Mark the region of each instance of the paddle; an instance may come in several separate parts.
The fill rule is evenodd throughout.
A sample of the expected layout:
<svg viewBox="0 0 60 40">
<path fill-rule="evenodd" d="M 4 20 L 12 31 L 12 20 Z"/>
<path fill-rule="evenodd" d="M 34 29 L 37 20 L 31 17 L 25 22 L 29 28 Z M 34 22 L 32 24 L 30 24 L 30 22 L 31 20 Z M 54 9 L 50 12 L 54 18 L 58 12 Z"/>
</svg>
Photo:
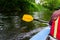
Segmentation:
<svg viewBox="0 0 60 40">
<path fill-rule="evenodd" d="M 28 14 L 24 14 L 22 18 L 23 21 L 27 22 L 36 21 L 44 23 L 48 23 L 49 22 L 45 21 L 33 18 L 33 16 Z"/>
<path fill-rule="evenodd" d="M 47 27 L 46 28 L 39 32 L 30 39 L 31 40 L 46 40 L 47 37 L 50 31 L 50 29 L 51 28 Z M 32 16 L 28 14 L 24 14 L 22 18 L 22 20 L 26 22 L 30 22 L 34 20 L 37 21 L 46 23 L 48 22 L 37 20 L 39 19 L 34 19 L 33 16 Z"/>
</svg>

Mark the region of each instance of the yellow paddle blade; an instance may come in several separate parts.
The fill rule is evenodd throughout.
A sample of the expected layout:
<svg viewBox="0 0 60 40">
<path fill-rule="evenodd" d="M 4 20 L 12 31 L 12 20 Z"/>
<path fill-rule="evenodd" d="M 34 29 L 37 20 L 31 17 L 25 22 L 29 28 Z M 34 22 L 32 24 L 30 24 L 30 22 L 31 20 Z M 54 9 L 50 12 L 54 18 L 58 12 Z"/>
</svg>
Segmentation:
<svg viewBox="0 0 60 40">
<path fill-rule="evenodd" d="M 22 18 L 23 21 L 29 22 L 33 21 L 33 17 L 32 16 L 28 14 L 24 14 Z"/>
</svg>

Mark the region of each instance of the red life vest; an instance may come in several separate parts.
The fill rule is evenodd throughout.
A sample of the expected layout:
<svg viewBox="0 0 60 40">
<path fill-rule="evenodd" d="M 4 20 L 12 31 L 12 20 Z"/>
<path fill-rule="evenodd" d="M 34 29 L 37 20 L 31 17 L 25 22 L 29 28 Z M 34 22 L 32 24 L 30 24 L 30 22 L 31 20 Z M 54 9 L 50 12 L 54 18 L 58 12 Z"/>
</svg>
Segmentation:
<svg viewBox="0 0 60 40">
<path fill-rule="evenodd" d="M 50 35 L 55 38 L 59 40 L 60 40 L 60 17 L 59 17 L 54 21 L 53 20 L 52 25 L 50 31 Z"/>
</svg>

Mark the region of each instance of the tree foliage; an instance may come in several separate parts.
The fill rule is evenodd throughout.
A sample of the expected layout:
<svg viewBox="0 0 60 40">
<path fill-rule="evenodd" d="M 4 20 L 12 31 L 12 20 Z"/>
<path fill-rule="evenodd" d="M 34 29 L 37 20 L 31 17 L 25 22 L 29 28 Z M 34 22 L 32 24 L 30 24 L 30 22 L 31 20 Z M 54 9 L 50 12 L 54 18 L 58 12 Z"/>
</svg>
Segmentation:
<svg viewBox="0 0 60 40">
<path fill-rule="evenodd" d="M 0 0 L 0 13 L 4 13 L 5 14 L 6 12 L 6 15 L 15 15 L 13 14 L 17 15 L 23 13 L 25 13 L 33 11 L 37 9 L 38 9 L 38 7 L 35 3 L 34 0 Z"/>
<path fill-rule="evenodd" d="M 60 0 L 43 0 L 42 3 L 43 1 L 42 7 L 43 5 L 46 9 L 47 8 L 52 11 L 53 10 L 59 9 L 60 7 Z"/>
</svg>

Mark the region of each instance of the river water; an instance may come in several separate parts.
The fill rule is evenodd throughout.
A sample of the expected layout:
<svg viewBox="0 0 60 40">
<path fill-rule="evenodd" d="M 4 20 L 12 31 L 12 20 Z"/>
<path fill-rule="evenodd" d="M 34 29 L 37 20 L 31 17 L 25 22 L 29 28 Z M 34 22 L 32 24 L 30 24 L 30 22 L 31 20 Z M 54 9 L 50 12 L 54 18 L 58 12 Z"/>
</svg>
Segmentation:
<svg viewBox="0 0 60 40">
<path fill-rule="evenodd" d="M 29 28 L 32 29 L 26 32 L 25 30 L 26 28 L 25 26 L 23 27 L 19 27 L 22 25 L 20 24 L 21 20 L 20 21 L 19 16 L 11 16 L 7 17 L 9 16 L 5 16 L 1 14 L 0 15 L 0 40 L 28 40 L 34 35 L 40 31 L 44 28 L 45 28 L 45 25 L 46 27 L 48 23 L 44 23 L 46 24 L 35 21 L 33 21 L 34 25 L 35 25 L 34 29 Z M 42 15 L 44 15 L 44 14 L 40 12 L 34 12 L 33 18 L 34 17 L 36 19 L 42 20 L 40 19 L 44 18 L 46 17 Z M 39 13 L 39 14 L 38 15 L 38 13 Z M 44 20 L 45 19 L 43 19 L 43 20 Z M 11 20 L 12 20 L 12 21 L 11 22 Z M 14 26 L 14 27 L 13 28 L 13 26 Z M 28 30 L 29 29 L 27 29 L 27 30 Z"/>
</svg>

